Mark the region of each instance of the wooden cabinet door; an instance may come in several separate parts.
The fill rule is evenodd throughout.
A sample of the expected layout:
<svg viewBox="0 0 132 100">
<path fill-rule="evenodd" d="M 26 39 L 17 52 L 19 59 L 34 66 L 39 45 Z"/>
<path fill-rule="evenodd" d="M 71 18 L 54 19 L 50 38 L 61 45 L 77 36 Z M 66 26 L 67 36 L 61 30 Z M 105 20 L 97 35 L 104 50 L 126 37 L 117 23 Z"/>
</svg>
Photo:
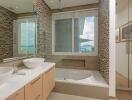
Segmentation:
<svg viewBox="0 0 132 100">
<path fill-rule="evenodd" d="M 48 71 L 43 74 L 43 99 L 46 100 L 49 95 L 54 87 L 55 85 L 55 77 L 54 79 L 55 75 L 55 67 L 53 67 L 53 68 L 48 70 Z"/>
<path fill-rule="evenodd" d="M 49 81 L 49 92 L 51 92 L 55 85 L 55 67 L 51 68 L 48 74 L 49 78 L 48 77 Z"/>
<path fill-rule="evenodd" d="M 55 67 L 53 67 L 50 72 L 50 77 L 51 85 L 51 89 L 52 91 L 55 86 Z"/>
<path fill-rule="evenodd" d="M 42 85 L 42 81 L 43 83 L 42 79 L 42 75 L 41 75 L 35 79 L 27 85 L 25 87 L 25 100 L 42 100 L 42 94 L 43 96 L 42 92 L 42 88 L 43 90 Z"/>
<path fill-rule="evenodd" d="M 23 88 L 19 90 L 18 91 L 8 98 L 5 100 L 25 100 L 25 95 L 24 88 Z"/>
<path fill-rule="evenodd" d="M 43 74 L 43 99 L 46 100 L 49 94 L 49 82 L 50 84 L 49 79 L 49 71 L 51 70 L 49 70 Z"/>
</svg>

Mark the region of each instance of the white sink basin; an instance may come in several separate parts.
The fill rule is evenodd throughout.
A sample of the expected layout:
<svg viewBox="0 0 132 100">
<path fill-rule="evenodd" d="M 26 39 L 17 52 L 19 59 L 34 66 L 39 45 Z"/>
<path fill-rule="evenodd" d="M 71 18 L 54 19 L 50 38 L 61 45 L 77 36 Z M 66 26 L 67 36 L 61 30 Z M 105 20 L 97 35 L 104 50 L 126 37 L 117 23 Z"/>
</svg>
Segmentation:
<svg viewBox="0 0 132 100">
<path fill-rule="evenodd" d="M 11 78 L 13 72 L 13 68 L 9 67 L 0 67 L 0 85 L 1 85 L 9 79 Z"/>
<path fill-rule="evenodd" d="M 44 58 L 29 58 L 31 59 L 27 59 L 23 60 L 24 65 L 28 68 L 32 68 L 41 67 L 45 60 Z"/>
</svg>

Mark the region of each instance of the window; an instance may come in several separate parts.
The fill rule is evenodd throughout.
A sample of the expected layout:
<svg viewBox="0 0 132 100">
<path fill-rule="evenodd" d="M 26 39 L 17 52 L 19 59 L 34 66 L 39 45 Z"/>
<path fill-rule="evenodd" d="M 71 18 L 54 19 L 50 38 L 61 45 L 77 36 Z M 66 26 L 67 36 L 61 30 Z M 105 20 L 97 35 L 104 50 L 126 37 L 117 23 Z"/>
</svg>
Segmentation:
<svg viewBox="0 0 132 100">
<path fill-rule="evenodd" d="M 24 22 L 26 23 L 22 22 L 20 25 L 20 32 L 18 33 L 19 35 L 19 44 L 18 48 L 19 54 L 23 53 L 34 54 L 35 52 L 35 32 L 36 34 L 35 29 L 35 22 Z"/>
<path fill-rule="evenodd" d="M 17 49 L 17 54 L 15 55 L 20 55 L 31 54 L 35 54 L 36 52 L 36 19 L 34 18 L 21 18 L 23 19 L 19 19 L 15 21 L 16 27 L 18 27 L 18 30 L 16 30 L 16 36 L 15 36 L 17 40 L 17 47 L 16 49 L 16 45 L 14 48 L 15 50 Z"/>
<path fill-rule="evenodd" d="M 70 18 L 71 19 L 66 19 L 56 20 L 55 23 L 55 45 L 56 43 L 55 47 L 55 51 L 58 52 L 72 52 L 72 19 Z"/>
<path fill-rule="evenodd" d="M 92 16 L 88 17 L 76 18 L 74 20 L 74 52 L 79 52 L 86 53 L 93 52 L 95 51 L 94 42 L 94 17 Z"/>
<path fill-rule="evenodd" d="M 53 24 L 52 22 L 53 30 L 53 53 L 56 54 L 86 54 L 97 55 L 97 51 L 98 45 L 97 41 L 98 41 L 97 35 L 98 29 L 98 18 L 97 11 L 95 10 L 91 11 L 87 11 L 69 12 L 53 14 Z"/>
</svg>

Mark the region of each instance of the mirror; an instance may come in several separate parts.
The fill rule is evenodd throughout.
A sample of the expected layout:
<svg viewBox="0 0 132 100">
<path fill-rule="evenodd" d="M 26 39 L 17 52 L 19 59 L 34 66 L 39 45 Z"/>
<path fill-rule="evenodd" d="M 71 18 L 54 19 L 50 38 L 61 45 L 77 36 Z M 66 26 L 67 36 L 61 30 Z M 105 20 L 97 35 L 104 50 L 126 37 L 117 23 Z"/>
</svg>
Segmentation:
<svg viewBox="0 0 132 100">
<path fill-rule="evenodd" d="M 33 1 L 31 0 L 0 0 L 0 61 L 7 60 L 8 60 L 11 58 L 17 58 L 26 57 L 30 55 L 35 55 L 36 53 L 36 43 L 37 21 L 36 14 L 33 8 Z"/>
</svg>

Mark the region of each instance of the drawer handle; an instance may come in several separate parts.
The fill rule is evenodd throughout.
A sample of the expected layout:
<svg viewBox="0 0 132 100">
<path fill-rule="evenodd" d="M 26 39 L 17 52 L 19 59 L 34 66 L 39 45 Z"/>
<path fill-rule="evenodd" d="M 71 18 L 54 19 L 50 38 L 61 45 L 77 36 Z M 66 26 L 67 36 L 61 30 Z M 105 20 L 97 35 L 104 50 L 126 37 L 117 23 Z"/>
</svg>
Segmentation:
<svg viewBox="0 0 132 100">
<path fill-rule="evenodd" d="M 31 85 L 35 84 L 40 78 L 41 77 L 38 78 L 32 82 L 31 81 Z"/>
<path fill-rule="evenodd" d="M 35 99 L 35 100 L 39 100 L 40 96 L 40 93 Z"/>
</svg>

